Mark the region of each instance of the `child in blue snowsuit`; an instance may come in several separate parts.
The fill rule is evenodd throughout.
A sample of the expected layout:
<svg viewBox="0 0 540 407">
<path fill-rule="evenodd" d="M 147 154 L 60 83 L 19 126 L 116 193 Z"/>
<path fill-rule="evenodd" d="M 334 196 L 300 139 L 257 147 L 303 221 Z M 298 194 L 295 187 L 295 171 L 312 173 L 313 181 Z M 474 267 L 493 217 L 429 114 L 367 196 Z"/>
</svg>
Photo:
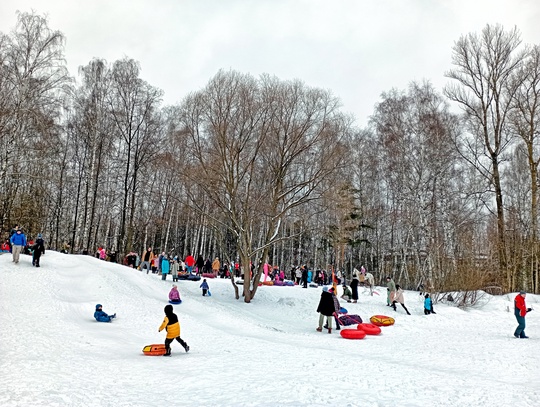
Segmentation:
<svg viewBox="0 0 540 407">
<path fill-rule="evenodd" d="M 424 307 L 424 314 L 427 315 L 432 314 L 436 314 L 433 309 L 433 304 L 429 294 L 427 293 L 425 294 Z"/>
<path fill-rule="evenodd" d="M 102 310 L 102 306 L 101 304 L 97 304 L 95 309 L 94 318 L 99 322 L 111 322 L 112 319 L 116 317 L 116 313 L 112 315 L 109 315 L 103 311 Z"/>
<path fill-rule="evenodd" d="M 205 297 L 209 289 L 209 287 L 206 281 L 206 279 L 203 279 L 203 281 L 201 285 L 200 284 L 200 288 L 202 288 L 202 295 Z"/>
</svg>

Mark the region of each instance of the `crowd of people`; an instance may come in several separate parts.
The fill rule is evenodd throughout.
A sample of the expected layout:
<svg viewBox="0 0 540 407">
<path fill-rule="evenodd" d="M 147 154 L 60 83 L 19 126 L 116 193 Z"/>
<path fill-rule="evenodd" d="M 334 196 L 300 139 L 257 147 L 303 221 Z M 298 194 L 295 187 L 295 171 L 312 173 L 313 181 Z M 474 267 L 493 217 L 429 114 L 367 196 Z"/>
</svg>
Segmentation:
<svg viewBox="0 0 540 407">
<path fill-rule="evenodd" d="M 341 308 L 336 295 L 337 285 L 342 285 L 343 291 L 341 298 L 350 303 L 358 303 L 358 286 L 369 287 L 369 294 L 373 296 L 374 276 L 363 267 L 353 269 L 349 289 L 344 274 L 339 270 L 326 270 L 322 269 L 312 270 L 306 265 L 292 267 L 290 271 L 290 280 L 305 288 L 311 285 L 324 287 L 317 311 L 320 315 L 317 331 L 322 331 L 323 321 L 326 316 L 328 333 L 332 331 L 332 319 L 335 317 L 338 328 L 337 311 Z M 224 278 L 243 277 L 239 263 L 230 264 L 220 261 L 219 257 L 215 257 L 213 261 L 200 255 L 196 259 L 190 253 L 182 259 L 177 255 L 168 254 L 164 251 L 158 254 L 150 247 L 140 256 L 133 251 L 124 257 L 124 264 L 142 272 L 160 274 L 165 281 L 170 273 L 174 282 L 178 282 L 178 276 L 183 274 L 196 275 L 207 275 Z M 45 241 L 41 233 L 37 233 L 35 239 L 28 240 L 22 228 L 16 225 L 12 229 L 9 237 L 0 246 L 0 252 L 11 252 L 13 263 L 18 264 L 22 253 L 32 255 L 32 265 L 39 268 L 41 256 L 45 254 Z M 404 291 L 389 275 L 386 279 L 387 288 L 386 305 L 397 311 L 397 304 L 401 305 L 407 315 L 411 315 L 405 304 Z M 518 326 L 513 334 L 517 338 L 529 338 L 525 334 L 525 315 L 533 309 L 526 307 L 525 302 L 526 291 L 521 291 L 514 300 L 514 308 Z M 273 281 L 284 281 L 286 277 L 284 271 L 275 266 L 264 264 L 264 278 Z M 103 247 L 99 247 L 95 256 L 102 260 L 116 261 L 116 252 L 106 251 Z M 430 294 L 424 293 L 424 315 L 436 314 Z M 102 312 L 100 303 L 95 314 L 97 320 L 99 316 L 108 322 L 117 315 L 109 316 Z M 202 295 L 210 295 L 208 284 L 206 278 L 201 285 Z M 254 264 L 249 268 L 254 272 Z M 327 285 L 333 285 L 328 290 Z"/>
</svg>

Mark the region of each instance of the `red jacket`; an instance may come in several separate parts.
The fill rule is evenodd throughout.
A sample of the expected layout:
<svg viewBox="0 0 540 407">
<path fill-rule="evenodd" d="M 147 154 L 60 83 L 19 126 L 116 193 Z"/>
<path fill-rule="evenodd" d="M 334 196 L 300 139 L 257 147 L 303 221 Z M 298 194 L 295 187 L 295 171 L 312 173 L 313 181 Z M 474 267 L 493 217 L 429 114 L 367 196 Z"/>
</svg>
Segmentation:
<svg viewBox="0 0 540 407">
<path fill-rule="evenodd" d="M 194 263 L 195 265 L 195 260 L 193 256 L 189 255 L 188 255 L 185 260 L 186 265 L 190 267 L 193 267 Z"/>
<path fill-rule="evenodd" d="M 525 300 L 520 293 L 515 298 L 515 308 L 519 309 L 520 311 L 520 316 L 524 317 L 525 316 L 527 312 L 527 308 L 525 302 Z"/>
</svg>

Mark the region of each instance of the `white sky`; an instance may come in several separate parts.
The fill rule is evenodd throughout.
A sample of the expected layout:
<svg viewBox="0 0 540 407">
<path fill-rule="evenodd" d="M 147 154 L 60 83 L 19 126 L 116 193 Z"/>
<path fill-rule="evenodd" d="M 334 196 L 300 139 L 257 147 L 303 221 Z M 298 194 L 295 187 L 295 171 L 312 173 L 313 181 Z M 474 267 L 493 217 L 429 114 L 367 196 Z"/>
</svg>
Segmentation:
<svg viewBox="0 0 540 407">
<path fill-rule="evenodd" d="M 141 76 L 151 84 L 165 91 L 164 103 L 169 104 L 179 102 L 187 93 L 202 88 L 219 69 L 232 69 L 255 75 L 269 73 L 283 79 L 299 78 L 308 85 L 329 89 L 342 100 L 345 111 L 353 113 L 361 126 L 365 125 L 381 93 L 395 87 L 403 90 L 410 81 L 428 79 L 440 90 L 448 82 L 443 73 L 451 68 L 451 46 L 463 34 L 482 31 L 486 24 L 500 23 L 507 29 L 517 26 L 521 30 L 524 42 L 540 44 L 540 3 L 536 0 L 345 0 L 205 0 L 95 0 L 87 2 L 68 0 L 0 0 L 0 31 L 7 33 L 14 27 L 16 20 L 15 10 L 48 13 L 50 27 L 62 31 L 67 37 L 66 56 L 70 73 L 75 76 L 78 66 L 85 65 L 95 56 L 111 62 L 126 56 L 139 61 L 142 68 Z"/>
<path fill-rule="evenodd" d="M 141 351 L 145 345 L 164 342 L 166 332 L 159 332 L 172 283 L 170 275 L 165 282 L 157 274 L 149 274 L 87 256 L 61 254 L 47 249 L 39 269 L 31 267 L 31 256 L 22 255 L 19 264 L 15 265 L 10 254 L 0 254 L 0 406 L 5 407 L 162 407 L 166 406 L 297 407 L 347 406 L 352 407 L 512 407 L 539 407 L 540 403 L 538 380 L 540 376 L 540 295 L 527 294 L 526 304 L 535 310 L 526 316 L 528 339 L 516 339 L 512 335 L 517 325 L 513 312 L 514 293 L 502 296 L 484 296 L 477 308 L 462 310 L 450 305 L 436 304 L 436 315 L 423 315 L 423 297 L 416 292 L 405 291 L 405 302 L 412 315 L 406 315 L 401 307 L 395 312 L 386 306 L 386 287 L 375 287 L 379 295 L 369 296 L 368 288 L 360 288 L 358 304 L 341 303 L 350 313 L 359 315 L 365 321 L 375 314 L 388 314 L 396 319 L 393 326 L 383 327 L 380 335 L 357 340 L 343 339 L 338 332 L 316 332 L 318 317 L 316 310 L 321 294 L 321 288 L 261 286 L 251 304 L 235 299 L 230 280 L 207 279 L 213 296 L 201 296 L 200 282 L 178 281 L 178 287 L 183 303 L 173 306 L 181 325 L 181 336 L 191 348 L 187 354 L 178 342 L 171 344 L 172 358 L 144 356 Z M 102 304 L 105 312 L 118 315 L 111 323 L 97 323 L 93 317 L 96 302 Z"/>
</svg>

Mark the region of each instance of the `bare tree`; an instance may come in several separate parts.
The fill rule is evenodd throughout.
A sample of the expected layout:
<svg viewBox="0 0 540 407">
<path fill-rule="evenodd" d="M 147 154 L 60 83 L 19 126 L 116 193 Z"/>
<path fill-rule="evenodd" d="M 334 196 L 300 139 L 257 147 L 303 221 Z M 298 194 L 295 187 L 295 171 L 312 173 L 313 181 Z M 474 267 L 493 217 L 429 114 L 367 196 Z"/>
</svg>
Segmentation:
<svg viewBox="0 0 540 407">
<path fill-rule="evenodd" d="M 0 228 L 12 217 L 11 212 L 16 202 L 24 195 L 32 196 L 25 181 L 25 170 L 37 165 L 32 161 L 41 157 L 33 153 L 38 140 L 44 137 L 53 137 L 57 135 L 55 126 L 59 123 L 66 87 L 69 82 L 63 56 L 64 48 L 64 38 L 62 33 L 49 29 L 46 17 L 26 13 L 19 13 L 16 28 L 10 35 L 0 35 L 0 92 L 1 98 L 0 109 L 0 198 L 3 204 L 0 210 Z M 15 154 L 24 150 L 26 155 Z M 18 221 L 29 221 L 29 219 L 18 219 Z"/>
<path fill-rule="evenodd" d="M 522 152 L 526 157 L 529 177 L 529 192 L 528 197 L 530 202 L 529 213 L 530 227 L 527 234 L 528 236 L 526 244 L 530 251 L 530 266 L 528 267 L 524 264 L 520 266 L 521 283 L 520 287 L 527 287 L 529 280 L 532 284 L 533 290 L 537 290 L 540 284 L 538 249 L 538 169 L 540 161 L 540 45 L 532 48 L 523 66 L 515 73 L 514 80 L 510 84 L 510 92 L 517 86 L 517 90 L 513 94 L 512 102 L 513 110 L 509 117 L 510 130 L 523 142 L 524 148 L 517 148 L 515 157 L 519 160 Z M 518 287 L 514 280 L 510 286 L 514 288 Z M 511 185 L 517 185 L 513 181 Z M 530 274 L 525 270 L 531 270 Z"/>
<path fill-rule="evenodd" d="M 251 76 L 232 71 L 218 73 L 202 91 L 190 95 L 184 102 L 181 113 L 183 130 L 191 141 L 190 151 L 196 176 L 191 178 L 190 195 L 197 188 L 201 189 L 220 211 L 216 214 L 205 214 L 235 234 L 244 274 L 244 300 L 249 303 L 255 295 L 262 270 L 262 263 L 266 261 L 271 245 L 281 238 L 279 233 L 283 219 L 292 210 L 321 196 L 320 183 L 337 168 L 336 154 L 340 147 L 340 139 L 348 128 L 348 121 L 338 112 L 338 101 L 325 91 L 308 88 L 299 81 L 285 82 L 266 76 L 257 81 Z M 201 209 L 195 199 L 193 203 Z"/>
<path fill-rule="evenodd" d="M 507 268 L 503 192 L 501 176 L 501 166 L 504 153 L 510 143 L 511 135 L 507 127 L 509 114 L 513 107 L 512 100 L 517 88 L 518 84 L 511 81 L 513 74 L 522 66 L 525 51 L 519 49 L 521 44 L 520 33 L 517 28 L 506 32 L 501 25 L 487 25 L 480 34 L 472 33 L 462 36 L 454 45 L 452 58 L 455 68 L 445 74 L 456 82 L 448 85 L 444 90 L 449 99 L 458 103 L 463 110 L 471 137 L 462 139 L 461 150 L 462 154 L 483 176 L 495 194 L 498 244 L 498 257 L 500 270 L 506 273 L 506 285 L 510 284 L 510 274 Z"/>
</svg>

